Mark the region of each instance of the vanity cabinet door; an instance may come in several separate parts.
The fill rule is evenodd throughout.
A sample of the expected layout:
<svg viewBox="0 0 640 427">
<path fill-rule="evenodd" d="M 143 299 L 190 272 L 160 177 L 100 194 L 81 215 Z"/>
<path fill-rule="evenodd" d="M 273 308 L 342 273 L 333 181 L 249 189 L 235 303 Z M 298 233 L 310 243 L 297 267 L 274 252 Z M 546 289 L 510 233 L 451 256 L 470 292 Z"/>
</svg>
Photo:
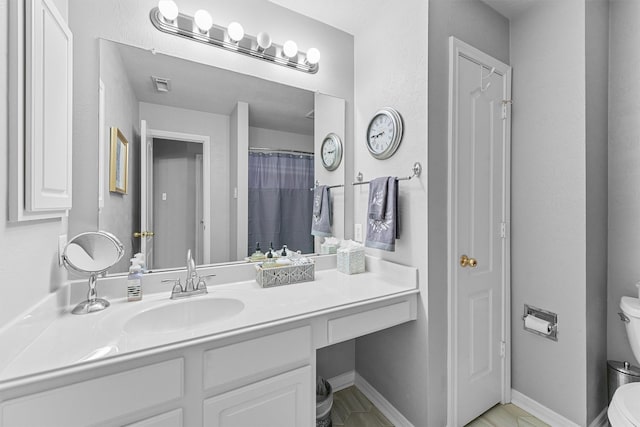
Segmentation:
<svg viewBox="0 0 640 427">
<path fill-rule="evenodd" d="M 314 414 L 315 408 L 312 393 L 315 389 L 312 379 L 312 368 L 308 365 L 222 394 L 204 401 L 204 427 L 311 427 L 314 420 Z"/>
<path fill-rule="evenodd" d="M 32 212 L 71 209 L 71 177 L 72 99 L 72 35 L 67 25 L 51 0 L 31 0 L 26 2 L 27 6 L 26 80 L 25 173 L 25 202 L 27 210 Z"/>
<path fill-rule="evenodd" d="M 72 206 L 72 81 L 73 56 L 72 35 L 66 22 L 51 0 L 28 0 L 10 3 L 9 86 L 9 158 L 9 211 L 11 220 L 16 221 L 62 217 Z"/>
</svg>

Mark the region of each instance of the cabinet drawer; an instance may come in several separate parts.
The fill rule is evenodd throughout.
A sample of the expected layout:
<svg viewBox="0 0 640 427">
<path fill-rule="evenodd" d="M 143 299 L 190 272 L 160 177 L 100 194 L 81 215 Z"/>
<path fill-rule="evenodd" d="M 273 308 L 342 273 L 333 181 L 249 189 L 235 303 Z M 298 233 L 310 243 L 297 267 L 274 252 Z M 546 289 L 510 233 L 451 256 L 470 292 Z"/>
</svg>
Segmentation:
<svg viewBox="0 0 640 427">
<path fill-rule="evenodd" d="M 408 300 L 397 303 L 381 307 L 358 313 L 332 319 L 328 320 L 327 338 L 329 344 L 337 343 L 380 330 L 408 321 L 412 319 L 411 305 Z"/>
<path fill-rule="evenodd" d="M 311 340 L 311 329 L 308 325 L 303 327 L 277 333 L 206 351 L 204 355 L 204 388 L 222 387 L 232 385 L 236 387 L 289 369 L 297 364 L 307 364 L 310 358 L 312 349 Z"/>
<path fill-rule="evenodd" d="M 217 396 L 204 401 L 204 427 L 311 427 L 314 416 L 314 401 L 312 393 L 315 388 L 312 383 L 312 373 L 309 365 L 292 371 L 269 378 Z"/>
<path fill-rule="evenodd" d="M 125 427 L 183 427 L 183 418 L 182 409 L 176 409 L 176 410 L 165 413 L 149 418 L 128 425 Z"/>
<path fill-rule="evenodd" d="M 1 425 L 5 427 L 20 426 L 52 426 L 79 427 L 98 424 L 130 413 L 167 402 L 183 396 L 183 359 L 179 358 L 112 375 L 102 377 L 7 401 L 1 405 Z"/>
</svg>

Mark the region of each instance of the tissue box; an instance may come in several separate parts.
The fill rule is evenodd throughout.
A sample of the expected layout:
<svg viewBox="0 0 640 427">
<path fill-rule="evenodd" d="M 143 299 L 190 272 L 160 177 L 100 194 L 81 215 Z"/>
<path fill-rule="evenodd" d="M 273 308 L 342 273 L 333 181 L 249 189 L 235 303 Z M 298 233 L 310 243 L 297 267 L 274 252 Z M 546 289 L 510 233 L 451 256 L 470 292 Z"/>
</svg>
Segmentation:
<svg viewBox="0 0 640 427">
<path fill-rule="evenodd" d="M 262 265 L 256 265 L 256 280 L 262 288 L 270 287 L 291 284 L 310 281 L 314 281 L 315 267 L 312 260 L 309 264 L 289 265 L 277 267 L 262 268 Z"/>
<path fill-rule="evenodd" d="M 365 252 L 364 247 L 347 250 L 337 250 L 337 270 L 346 274 L 355 274 L 365 272 Z"/>
<path fill-rule="evenodd" d="M 332 244 L 322 243 L 320 246 L 320 254 L 336 254 L 337 252 L 338 247 L 336 244 Z"/>
</svg>

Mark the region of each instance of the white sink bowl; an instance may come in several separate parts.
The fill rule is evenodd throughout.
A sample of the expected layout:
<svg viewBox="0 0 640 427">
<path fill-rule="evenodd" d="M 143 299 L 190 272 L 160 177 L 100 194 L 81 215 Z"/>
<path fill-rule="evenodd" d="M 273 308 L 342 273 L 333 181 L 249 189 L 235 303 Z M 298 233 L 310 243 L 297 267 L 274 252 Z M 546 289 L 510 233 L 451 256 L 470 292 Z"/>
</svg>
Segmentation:
<svg viewBox="0 0 640 427">
<path fill-rule="evenodd" d="M 244 303 L 240 300 L 228 298 L 203 298 L 195 297 L 191 299 L 172 301 L 167 304 L 140 312 L 127 321 L 124 325 L 124 331 L 131 334 L 148 333 L 165 333 L 191 329 L 205 326 L 210 323 L 226 319 L 236 315 L 244 309 Z"/>
</svg>

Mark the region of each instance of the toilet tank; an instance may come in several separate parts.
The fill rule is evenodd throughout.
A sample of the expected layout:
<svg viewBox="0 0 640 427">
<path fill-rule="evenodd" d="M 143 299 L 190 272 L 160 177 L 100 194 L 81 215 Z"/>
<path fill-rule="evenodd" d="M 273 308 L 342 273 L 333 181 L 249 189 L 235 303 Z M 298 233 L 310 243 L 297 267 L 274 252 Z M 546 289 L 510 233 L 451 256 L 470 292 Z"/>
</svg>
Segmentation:
<svg viewBox="0 0 640 427">
<path fill-rule="evenodd" d="M 629 320 L 629 321 L 625 323 L 627 334 L 631 348 L 637 363 L 640 364 L 640 299 L 626 296 L 621 298 L 620 307 L 623 312 Z"/>
</svg>

